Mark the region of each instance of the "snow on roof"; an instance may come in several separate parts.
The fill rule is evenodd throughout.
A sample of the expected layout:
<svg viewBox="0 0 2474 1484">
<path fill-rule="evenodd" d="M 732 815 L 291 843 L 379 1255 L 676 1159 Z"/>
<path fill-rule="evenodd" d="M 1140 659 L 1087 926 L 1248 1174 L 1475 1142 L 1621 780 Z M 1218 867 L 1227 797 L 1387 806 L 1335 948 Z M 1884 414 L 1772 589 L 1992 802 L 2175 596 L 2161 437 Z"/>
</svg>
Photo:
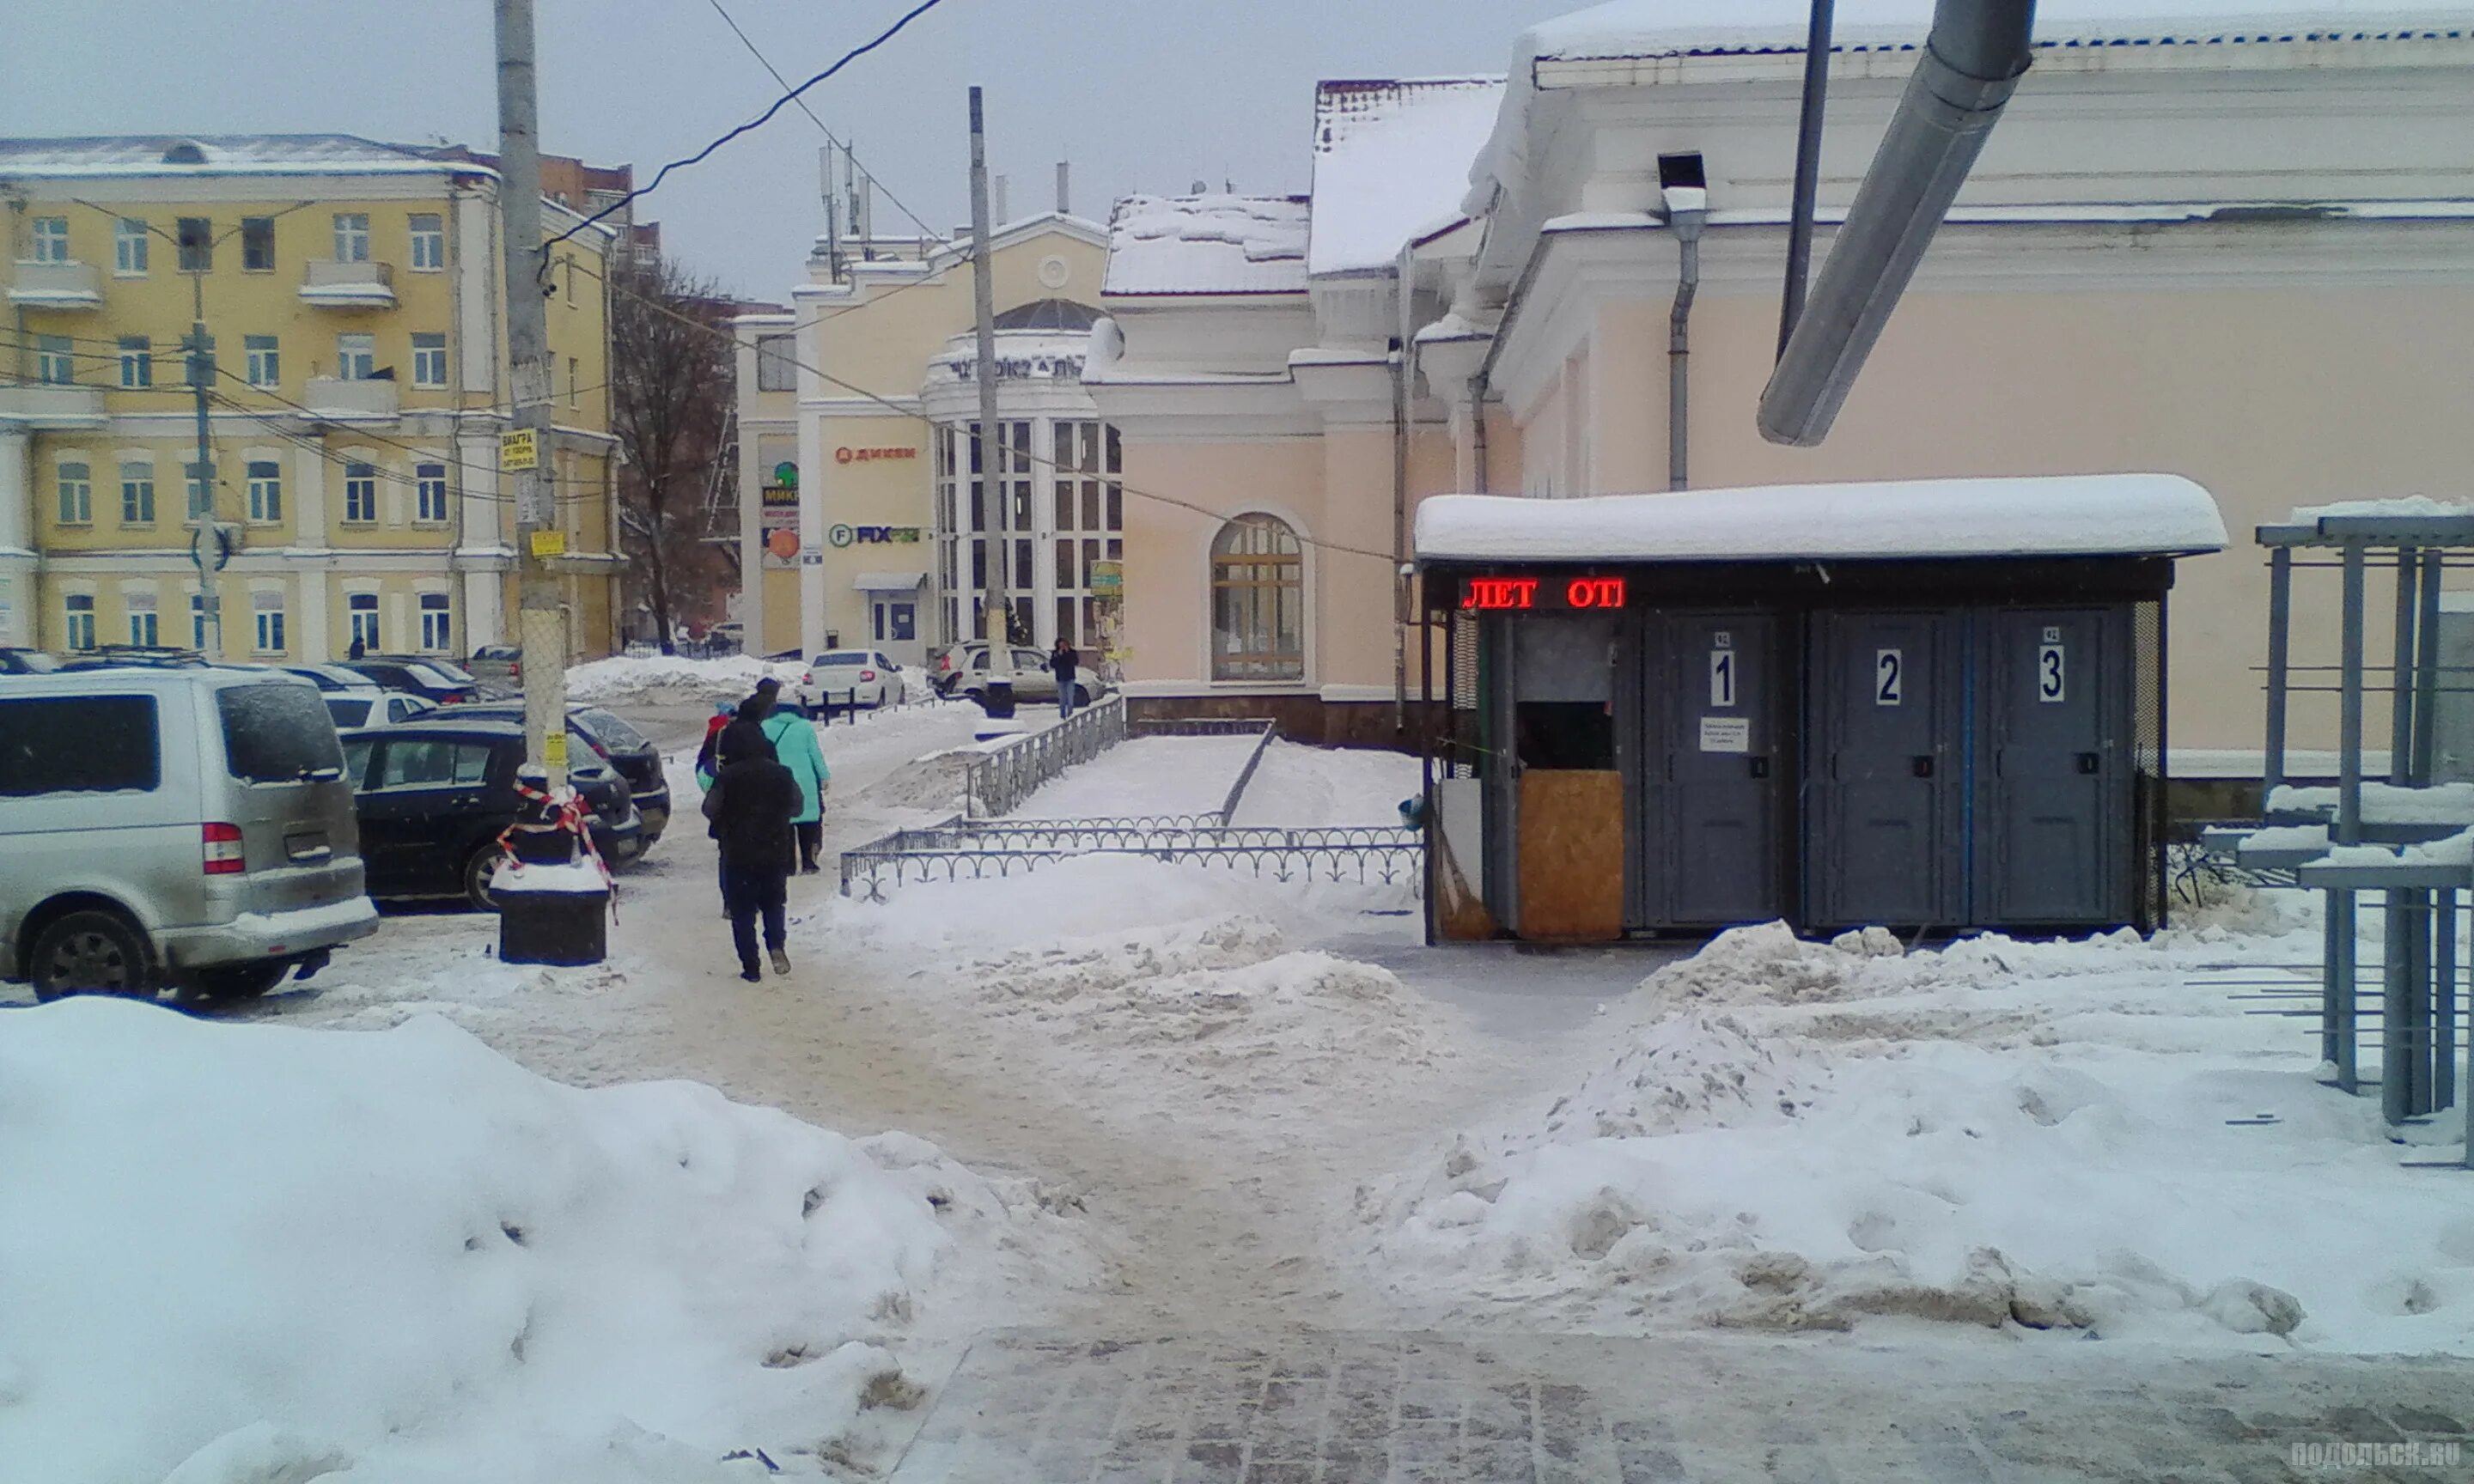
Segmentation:
<svg viewBox="0 0 2474 1484">
<path fill-rule="evenodd" d="M 36 177 L 160 176 L 189 173 L 236 174 L 496 173 L 471 161 L 438 159 L 424 148 L 384 143 L 348 134 L 308 134 L 157 135 L 0 138 L 0 176 Z"/>
<path fill-rule="evenodd" d="M 1387 269 L 1404 245 L 1462 220 L 1459 207 L 1471 164 L 1492 132 L 1505 87 L 1500 77 L 1323 83 L 1318 87 L 1308 273 L 1316 275 Z"/>
<path fill-rule="evenodd" d="M 1307 198 L 1205 194 L 1182 197 L 1130 196 L 1119 202 L 1111 217 L 1109 256 L 1103 295 L 1193 295 L 1298 293 L 1306 289 Z"/>
<path fill-rule="evenodd" d="M 2360 499 L 2295 508 L 2288 524 L 2310 525 L 2328 517 L 2402 517 L 2409 518 L 2460 517 L 2474 514 L 2474 502 L 2437 499 L 2426 496 L 2403 496 L 2379 499 Z"/>
<path fill-rule="evenodd" d="M 1472 166 L 1462 209 L 1472 217 L 1488 210 L 1498 183 L 1517 179 L 1527 159 L 1529 120 L 1540 62 L 1636 59 L 1791 55 L 1803 52 L 1808 12 L 1807 0 L 1610 0 L 1532 27 L 1516 39 L 1511 84 L 1497 127 Z M 2331 41 L 2474 39 L 2474 9 L 2455 0 L 2409 12 L 2395 11 L 2391 0 L 2047 0 L 2037 7 L 2034 46 L 2039 50 L 2287 45 Z M 1834 12 L 1832 54 L 1915 51 L 1928 32 L 1932 8 L 1910 0 L 1839 0 Z"/>
<path fill-rule="evenodd" d="M 1892 560 L 2047 556 L 2195 554 L 2223 549 L 2227 534 L 2213 497 L 2195 482 L 2172 474 L 2123 474 L 1930 480 L 1772 487 L 1557 499 L 1483 495 L 1444 495 L 1427 499 L 1416 514 L 1416 550 L 1421 560 L 1696 561 Z"/>
<path fill-rule="evenodd" d="M 2138 0 L 2050 0 L 2037 7 L 2037 49 L 2276 43 L 2335 39 L 2459 38 L 2474 34 L 2474 11 L 2436 7 L 2409 15 L 2389 5 L 2314 0 L 2279 5 L 2276 0 L 2168 0 L 2146 6 Z M 1807 7 L 1799 0 L 1705 0 L 1698 7 L 1667 0 L 1613 0 L 1539 24 L 1520 38 L 1521 55 L 1530 61 L 1802 53 L 1806 37 Z M 1832 54 L 1917 50 L 1929 27 L 1931 8 L 1904 0 L 1847 0 L 1836 8 Z"/>
</svg>

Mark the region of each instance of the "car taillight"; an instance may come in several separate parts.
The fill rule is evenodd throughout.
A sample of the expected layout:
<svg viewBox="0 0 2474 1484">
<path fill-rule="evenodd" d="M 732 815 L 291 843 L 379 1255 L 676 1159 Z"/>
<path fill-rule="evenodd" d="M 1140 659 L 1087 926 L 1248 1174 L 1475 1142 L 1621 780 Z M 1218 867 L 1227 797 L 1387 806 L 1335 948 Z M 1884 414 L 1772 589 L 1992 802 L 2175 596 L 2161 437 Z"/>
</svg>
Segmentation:
<svg viewBox="0 0 2474 1484">
<path fill-rule="evenodd" d="M 203 870 L 206 875 L 236 874 L 245 872 L 243 838 L 239 826 L 227 823 L 206 823 L 202 825 Z"/>
<path fill-rule="evenodd" d="M 803 673 L 802 685 L 813 685 L 813 670 Z"/>
<path fill-rule="evenodd" d="M 871 669 L 863 669 L 860 674 L 860 680 L 863 682 L 872 682 L 877 679 L 877 673 Z"/>
</svg>

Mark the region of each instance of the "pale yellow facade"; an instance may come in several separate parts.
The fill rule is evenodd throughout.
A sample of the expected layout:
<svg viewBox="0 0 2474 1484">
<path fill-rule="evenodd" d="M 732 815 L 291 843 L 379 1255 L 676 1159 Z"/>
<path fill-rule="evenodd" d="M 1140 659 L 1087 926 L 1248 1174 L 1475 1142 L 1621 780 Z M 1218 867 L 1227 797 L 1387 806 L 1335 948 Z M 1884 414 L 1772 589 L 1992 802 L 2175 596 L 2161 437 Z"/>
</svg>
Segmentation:
<svg viewBox="0 0 2474 1484">
<path fill-rule="evenodd" d="M 0 376 L 0 640 L 61 649 L 138 641 L 152 595 L 154 643 L 218 648 L 226 658 L 304 662 L 343 657 L 357 634 L 371 651 L 458 655 L 505 638 L 513 602 L 515 520 L 497 470 L 508 399 L 495 174 L 466 162 L 432 162 L 397 148 L 322 136 L 193 141 L 204 163 L 130 164 L 181 141 L 0 141 L 0 282 L 8 313 Z M 555 245 L 549 283 L 555 482 L 570 556 L 561 562 L 577 655 L 607 653 L 612 635 L 614 444 L 609 433 L 608 235 L 594 227 Z M 238 546 L 215 586 L 224 620 L 219 643 L 197 611 L 189 472 L 199 460 L 196 405 L 182 344 L 200 315 L 215 354 L 206 413 L 214 516 L 234 529 Z M 183 269 L 185 222 L 210 234 L 201 272 Z M 552 232 L 580 220 L 548 207 Z"/>
<path fill-rule="evenodd" d="M 974 270 L 966 244 L 936 244 L 830 266 L 821 246 L 808 282 L 792 289 L 793 313 L 743 316 L 738 320 L 743 571 L 758 601 L 741 600 L 748 646 L 762 652 L 879 647 L 902 662 L 918 662 L 958 635 L 938 539 L 938 432 L 976 419 L 976 385 L 952 369 L 958 336 L 967 343 L 975 324 Z M 991 233 L 991 288 L 999 319 L 1047 301 L 1096 306 L 1105 258 L 1104 234 L 1091 222 L 1051 213 L 1007 225 Z M 1040 429 L 1029 477 L 1047 478 L 1056 423 L 1096 419 L 1079 378 L 1084 334 L 1007 330 L 999 336 L 1001 366 L 1037 349 L 1043 369 L 1070 359 L 1067 373 L 1000 379 L 1000 418 Z M 1044 619 L 1033 626 L 1045 644 L 1055 626 L 1055 583 L 1022 582 L 1021 590 Z M 1037 569 L 1053 568 L 1055 533 L 1042 526 L 1022 536 L 1042 543 Z M 764 525 L 766 488 L 775 490 L 775 527 Z M 773 476 L 787 463 L 797 474 L 788 486 Z"/>
<path fill-rule="evenodd" d="M 1159 696 L 1289 695 L 1364 706 L 1420 689 L 1414 637 L 1395 654 L 1392 578 L 1410 553 L 1395 515 L 1445 490 L 1554 498 L 1668 490 L 1670 379 L 1686 378 L 1686 481 L 1691 487 L 2156 470 L 2192 477 L 2218 498 L 2233 546 L 2181 562 L 2169 614 L 2170 738 L 2180 772 L 2236 774 L 2258 765 L 2267 621 L 2266 560 L 2250 533 L 2313 503 L 2394 496 L 2468 497 L 2474 429 L 2457 409 L 2474 379 L 2474 157 L 2448 142 L 2474 132 L 2474 43 L 2448 32 L 2322 39 L 2307 30 L 2213 45 L 2050 46 L 2038 59 L 1823 443 L 1796 449 L 1762 441 L 1754 415 L 1777 350 L 1800 58 L 1795 40 L 1647 60 L 1516 58 L 1515 97 L 1453 170 L 1434 170 L 1423 214 L 1404 211 L 1392 261 L 1310 273 L 1320 234 L 1352 203 L 1321 176 L 1291 278 L 1265 282 L 1261 251 L 1138 274 L 1105 300 L 1116 347 L 1088 376 L 1103 412 L 1125 430 L 1128 484 L 1192 502 L 1196 512 L 1133 501 L 1127 575 L 1131 686 Z M 1277 681 L 1228 676 L 1208 556 L 1213 539 L 1258 512 L 1284 519 L 1302 547 L 1303 668 Z M 1877 48 L 1833 60 L 1817 263 L 1896 102 L 1912 56 Z M 1678 159 L 1706 174 L 1709 214 L 1684 358 L 1669 353 L 1681 262 L 1660 180 Z M 1133 200 L 1119 209 L 1118 254 L 1156 265 L 1163 211 L 1271 219 L 1280 199 Z M 2336 583 L 2306 574 L 2297 586 L 2296 664 L 2334 661 Z M 1404 129 L 1420 84 L 1326 84 Z M 2292 741 L 2306 752 L 2334 745 L 2333 698 L 2298 698 Z M 2371 653 L 2385 653 L 2385 574 L 2373 574 Z"/>
</svg>

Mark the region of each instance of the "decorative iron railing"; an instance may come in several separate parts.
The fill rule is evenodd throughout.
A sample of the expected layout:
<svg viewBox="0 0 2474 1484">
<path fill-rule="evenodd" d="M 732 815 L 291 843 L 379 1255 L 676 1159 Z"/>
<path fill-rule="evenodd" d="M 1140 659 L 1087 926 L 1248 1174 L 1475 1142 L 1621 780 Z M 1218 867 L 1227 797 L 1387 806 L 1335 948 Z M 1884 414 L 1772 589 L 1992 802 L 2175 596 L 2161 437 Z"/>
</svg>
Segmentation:
<svg viewBox="0 0 2474 1484">
<path fill-rule="evenodd" d="M 968 782 L 968 814 L 977 820 L 1010 814 L 1034 790 L 1074 765 L 1090 760 L 1128 735 L 1124 696 L 1113 694 L 1059 723 L 1002 745 L 970 765 Z"/>
<path fill-rule="evenodd" d="M 950 820 L 934 826 L 895 832 L 841 855 L 841 894 L 876 902 L 902 885 L 1008 877 L 1061 861 L 1095 854 L 1137 855 L 1176 863 L 1197 863 L 1248 871 L 1256 877 L 1283 883 L 1327 882 L 1422 888 L 1424 837 L 1419 829 L 1396 826 L 1279 827 L 1229 826 L 1206 815 L 1046 821 Z"/>
</svg>

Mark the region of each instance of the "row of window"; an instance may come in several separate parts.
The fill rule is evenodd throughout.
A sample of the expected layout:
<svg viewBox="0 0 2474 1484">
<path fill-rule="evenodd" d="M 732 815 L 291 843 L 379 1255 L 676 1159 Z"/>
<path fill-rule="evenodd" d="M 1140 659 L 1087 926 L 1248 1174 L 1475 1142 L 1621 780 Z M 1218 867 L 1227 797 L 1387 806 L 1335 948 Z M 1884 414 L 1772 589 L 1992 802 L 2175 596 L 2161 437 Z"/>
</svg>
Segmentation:
<svg viewBox="0 0 2474 1484">
<path fill-rule="evenodd" d="M 93 466 L 83 460 L 63 460 L 56 464 L 57 524 L 87 527 L 95 522 Z M 245 464 L 246 520 L 253 524 L 279 525 L 284 518 L 284 477 L 280 462 L 254 459 Z M 134 528 L 157 523 L 156 469 L 151 460 L 132 459 L 117 465 L 121 525 Z M 345 460 L 342 464 L 342 521 L 348 525 L 374 525 L 379 522 L 378 484 L 382 474 L 374 463 Z M 423 462 L 414 464 L 414 523 L 444 525 L 449 517 L 449 488 L 445 462 Z M 213 464 L 182 463 L 184 491 L 183 519 L 195 521 L 208 511 L 217 474 Z"/>
<path fill-rule="evenodd" d="M 217 233 L 210 217 L 178 217 L 169 237 L 176 250 L 179 272 L 211 272 L 214 248 L 235 232 Z M 151 272 L 155 241 L 161 230 L 141 216 L 114 220 L 114 274 L 135 277 Z M 412 213 L 407 219 L 406 258 L 415 272 L 443 271 L 446 257 L 444 217 L 437 213 Z M 363 212 L 337 212 L 330 217 L 332 260 L 343 262 L 370 262 L 373 238 L 370 214 Z M 272 272 L 276 269 L 275 216 L 241 217 L 237 229 L 243 272 Z M 72 261 L 68 218 L 64 216 L 33 217 L 33 261 L 61 263 Z"/>
<path fill-rule="evenodd" d="M 414 332 L 411 336 L 411 386 L 423 390 L 446 390 L 449 381 L 446 334 Z M 43 384 L 77 385 L 79 352 L 71 336 L 37 335 L 36 375 Z M 144 390 L 155 386 L 154 368 L 157 355 L 152 336 L 120 336 L 115 348 L 119 387 Z M 376 336 L 365 331 L 336 335 L 335 377 L 345 380 L 376 379 Z M 253 387 L 275 389 L 281 385 L 280 345 L 276 335 L 245 335 L 246 381 Z M 206 336 L 201 348 L 203 357 L 189 355 L 189 338 L 182 337 L 178 353 L 167 345 L 164 357 L 179 355 L 182 368 L 182 385 L 215 382 L 215 337 Z M 575 375 L 570 360 L 570 389 Z"/>
<path fill-rule="evenodd" d="M 251 593 L 251 646 L 254 654 L 278 657 L 288 653 L 284 596 L 280 591 L 259 590 Z M 424 653 L 452 654 L 451 612 L 448 594 L 429 592 L 418 594 L 418 651 Z M 73 592 L 63 597 L 63 633 L 66 649 L 88 652 L 100 648 L 95 596 Z M 348 636 L 369 653 L 385 652 L 377 593 L 347 594 Z M 129 644 L 155 648 L 162 643 L 156 593 L 135 589 L 122 596 Z M 190 625 L 188 648 L 204 650 L 207 641 L 207 620 L 204 596 L 192 592 L 188 599 Z"/>
</svg>

